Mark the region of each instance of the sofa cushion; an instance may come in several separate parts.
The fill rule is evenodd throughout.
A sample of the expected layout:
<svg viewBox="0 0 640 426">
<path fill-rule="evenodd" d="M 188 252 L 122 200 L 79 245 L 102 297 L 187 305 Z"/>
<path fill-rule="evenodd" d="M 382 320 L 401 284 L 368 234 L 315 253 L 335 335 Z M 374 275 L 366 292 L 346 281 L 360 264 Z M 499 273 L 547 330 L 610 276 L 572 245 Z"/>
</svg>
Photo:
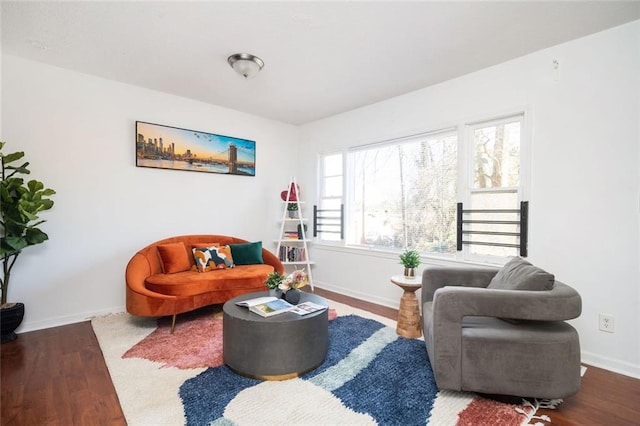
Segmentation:
<svg viewBox="0 0 640 426">
<path fill-rule="evenodd" d="M 227 245 L 220 247 L 215 245 L 207 247 L 193 248 L 194 258 L 198 272 L 205 272 L 220 269 L 232 268 L 235 267 L 230 247 Z"/>
<path fill-rule="evenodd" d="M 266 290 L 264 283 L 268 274 L 275 270 L 271 265 L 262 264 L 260 265 L 241 265 L 231 269 L 218 270 L 201 273 L 189 271 L 172 274 L 157 274 L 147 277 L 145 285 L 149 290 L 163 294 L 183 297 L 196 295 L 216 291 L 227 291 L 231 289 L 239 289 Z"/>
<path fill-rule="evenodd" d="M 175 243 L 162 244 L 157 246 L 158 252 L 162 261 L 163 270 L 166 275 L 189 270 L 191 268 L 191 264 L 186 246 L 183 242 L 177 242 Z"/>
<path fill-rule="evenodd" d="M 514 257 L 502 267 L 492 279 L 487 288 L 492 289 L 519 290 L 541 291 L 552 289 L 555 281 L 555 276 L 533 265 L 520 257 Z"/>
<path fill-rule="evenodd" d="M 262 253 L 262 241 L 257 242 L 255 242 L 240 244 L 229 244 L 235 265 L 264 264 Z"/>
</svg>

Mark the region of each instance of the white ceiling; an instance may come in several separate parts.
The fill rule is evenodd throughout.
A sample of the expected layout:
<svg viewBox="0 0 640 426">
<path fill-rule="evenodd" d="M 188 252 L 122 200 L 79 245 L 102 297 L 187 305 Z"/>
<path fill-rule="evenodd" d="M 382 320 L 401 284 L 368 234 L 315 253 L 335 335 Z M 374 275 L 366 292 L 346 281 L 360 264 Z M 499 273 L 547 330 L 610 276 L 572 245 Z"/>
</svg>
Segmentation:
<svg viewBox="0 0 640 426">
<path fill-rule="evenodd" d="M 214 104 L 292 124 L 302 124 L 406 93 L 554 45 L 635 20 L 640 19 L 640 1 L 565 2 L 308 2 L 166 2 L 133 1 L 117 2 L 12 2 L 2 0 L 2 48 L 5 53 Z M 230 68 L 226 60 L 229 55 L 242 52 L 251 53 L 264 59 L 265 67 L 254 79 L 245 80 Z"/>
</svg>

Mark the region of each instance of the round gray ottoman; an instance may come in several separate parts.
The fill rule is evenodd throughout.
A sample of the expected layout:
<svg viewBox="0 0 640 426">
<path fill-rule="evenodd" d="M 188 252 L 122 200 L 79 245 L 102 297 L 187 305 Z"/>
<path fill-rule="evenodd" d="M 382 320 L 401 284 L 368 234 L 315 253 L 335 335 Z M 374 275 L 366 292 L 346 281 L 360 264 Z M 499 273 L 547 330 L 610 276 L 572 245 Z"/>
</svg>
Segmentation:
<svg viewBox="0 0 640 426">
<path fill-rule="evenodd" d="M 263 380 L 283 380 L 297 377 L 319 366 L 325 359 L 328 346 L 328 309 L 301 316 L 288 312 L 265 318 L 250 311 L 245 307 L 236 306 L 236 302 L 269 295 L 268 291 L 242 295 L 227 301 L 223 307 L 223 355 L 225 364 L 235 372 L 242 375 Z M 302 292 L 300 303 L 308 301 L 328 307 L 328 303 L 324 298 L 310 293 Z"/>
</svg>

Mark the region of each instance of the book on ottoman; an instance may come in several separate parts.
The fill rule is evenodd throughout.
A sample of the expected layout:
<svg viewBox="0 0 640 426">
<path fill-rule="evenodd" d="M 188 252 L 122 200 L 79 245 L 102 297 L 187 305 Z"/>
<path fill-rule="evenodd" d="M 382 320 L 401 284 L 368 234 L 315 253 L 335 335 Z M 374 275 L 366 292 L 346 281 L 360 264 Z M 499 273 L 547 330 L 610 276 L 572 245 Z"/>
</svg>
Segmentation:
<svg viewBox="0 0 640 426">
<path fill-rule="evenodd" d="M 250 311 L 265 317 L 270 317 L 282 313 L 287 312 L 294 308 L 294 306 L 282 299 L 274 297 L 261 297 L 235 303 L 239 306 L 243 306 L 248 307 Z"/>
</svg>

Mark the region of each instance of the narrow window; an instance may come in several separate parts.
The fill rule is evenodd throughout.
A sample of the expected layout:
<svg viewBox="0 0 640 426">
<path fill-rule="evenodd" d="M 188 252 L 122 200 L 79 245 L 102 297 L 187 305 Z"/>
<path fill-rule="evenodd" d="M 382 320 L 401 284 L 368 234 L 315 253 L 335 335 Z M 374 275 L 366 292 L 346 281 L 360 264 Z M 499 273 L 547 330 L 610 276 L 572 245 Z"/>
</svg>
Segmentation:
<svg viewBox="0 0 640 426">
<path fill-rule="evenodd" d="M 468 136 L 472 159 L 468 200 L 468 208 L 475 210 L 519 210 L 519 202 L 522 198 L 521 189 L 521 150 L 523 123 L 523 114 L 502 119 L 468 125 Z M 519 254 L 516 248 L 474 244 L 467 246 L 467 257 L 482 256 L 513 256 Z M 512 236 L 479 234 L 470 236 L 472 240 L 494 243 L 518 244 L 518 236 Z M 511 233 L 517 233 L 518 228 L 508 224 L 500 225 L 471 224 L 468 229 L 475 231 L 495 231 Z M 518 221 L 520 216 L 516 213 L 502 213 L 498 216 L 494 213 L 481 213 L 474 215 L 474 219 L 485 220 Z"/>
<path fill-rule="evenodd" d="M 342 212 L 342 207 L 344 203 L 343 196 L 343 157 L 342 153 L 333 153 L 320 156 L 319 166 L 320 176 L 320 191 L 319 204 L 317 207 L 319 211 L 318 215 L 317 237 L 320 241 L 337 243 L 342 241 L 342 225 L 343 221 Z"/>
</svg>

